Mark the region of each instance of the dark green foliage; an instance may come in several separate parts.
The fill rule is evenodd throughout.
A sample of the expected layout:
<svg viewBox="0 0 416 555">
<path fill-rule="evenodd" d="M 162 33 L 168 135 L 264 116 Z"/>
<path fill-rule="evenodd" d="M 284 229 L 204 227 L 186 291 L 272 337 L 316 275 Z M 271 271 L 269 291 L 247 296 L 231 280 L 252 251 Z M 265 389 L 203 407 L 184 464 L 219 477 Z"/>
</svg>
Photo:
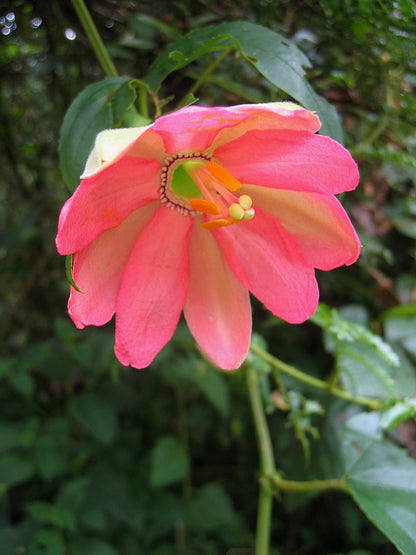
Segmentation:
<svg viewBox="0 0 416 555">
<path fill-rule="evenodd" d="M 156 93 L 162 82 L 172 71 L 180 69 L 211 52 L 228 50 L 232 53 L 235 49 L 241 56 L 256 68 L 268 81 L 306 107 L 319 113 L 323 126 L 322 132 L 342 142 L 342 130 L 335 110 L 322 98 L 318 97 L 308 82 L 302 79 L 305 73 L 305 69 L 310 67 L 310 63 L 306 57 L 286 39 L 280 35 L 265 28 L 245 22 L 218 25 L 195 31 L 176 41 L 157 58 L 149 70 L 146 81 L 152 91 Z"/>
<path fill-rule="evenodd" d="M 93 148 L 96 135 L 102 130 L 119 125 L 125 112 L 135 100 L 134 89 L 129 87 L 131 79 L 127 77 L 115 77 L 90 85 L 77 97 L 65 116 L 61 130 L 60 151 L 61 168 L 65 181 L 73 192 L 79 183 L 79 178 L 85 166 L 86 156 Z"/>
<path fill-rule="evenodd" d="M 113 326 L 77 331 L 65 313 L 68 290 L 64 261 L 55 253 L 54 240 L 59 210 L 76 183 L 97 131 L 138 117 L 131 109 L 145 83 L 159 98 L 148 102 L 149 118 L 199 97 L 206 105 L 285 100 L 285 91 L 303 102 L 308 94 L 339 109 L 346 142 L 360 164 L 361 187 L 343 199 L 360 234 L 364 250 L 357 265 L 318 276 L 323 304 L 311 323 L 292 327 L 270 317 L 256 301 L 253 306 L 255 341 L 314 377 L 331 380 L 350 394 L 381 398 L 387 410 L 374 414 L 282 375 L 279 392 L 266 362 L 250 354 L 250 362 L 262 376 L 262 397 L 267 408 L 277 463 L 287 479 L 306 480 L 345 476 L 355 502 L 345 493 L 283 494 L 274 511 L 271 540 L 277 554 L 389 555 L 396 552 L 393 544 L 407 555 L 415 552 L 416 446 L 415 403 L 416 315 L 415 232 L 416 16 L 411 0 L 287 1 L 248 0 L 223 2 L 182 1 L 89 3 L 91 12 L 120 72 L 123 77 L 105 81 L 69 2 L 42 3 L 20 0 L 0 9 L 0 67 L 1 173 L 0 180 L 0 555 L 60 555 L 215 554 L 253 545 L 258 489 L 258 460 L 243 372 L 219 373 L 200 357 L 184 323 L 150 368 L 142 371 L 122 368 L 113 356 Z M 273 60 L 265 42 L 281 35 L 305 53 L 288 46 L 296 72 L 307 77 L 296 97 L 279 58 Z M 189 92 L 193 84 L 216 59 L 225 45 L 234 47 L 198 90 Z M 71 134 L 84 107 L 88 115 L 89 133 L 74 141 Z M 245 40 L 241 20 L 252 30 L 265 24 L 265 36 Z M 206 37 L 205 25 L 220 25 L 220 38 Z M 177 51 L 189 31 L 198 45 Z M 76 41 L 64 37 L 67 29 L 76 31 Z M 64 173 L 62 178 L 58 164 L 59 141 Z M 264 47 L 264 55 L 256 56 L 253 45 Z M 92 110 L 91 91 L 97 94 Z"/>
</svg>

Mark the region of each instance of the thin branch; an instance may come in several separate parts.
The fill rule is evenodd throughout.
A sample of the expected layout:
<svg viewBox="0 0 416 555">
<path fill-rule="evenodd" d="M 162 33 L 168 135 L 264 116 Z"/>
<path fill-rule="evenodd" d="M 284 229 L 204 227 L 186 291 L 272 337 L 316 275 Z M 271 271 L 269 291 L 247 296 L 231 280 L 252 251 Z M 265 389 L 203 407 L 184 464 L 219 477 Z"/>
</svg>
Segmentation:
<svg viewBox="0 0 416 555">
<path fill-rule="evenodd" d="M 355 396 L 348 392 L 339 388 L 333 386 L 329 383 L 309 375 L 287 364 L 273 356 L 256 345 L 252 344 L 250 348 L 252 352 L 267 362 L 271 365 L 273 374 L 276 372 L 282 372 L 297 380 L 307 384 L 317 389 L 325 391 L 329 394 L 353 403 L 362 405 L 374 410 L 382 410 L 386 406 L 381 400 L 360 396 Z"/>
</svg>

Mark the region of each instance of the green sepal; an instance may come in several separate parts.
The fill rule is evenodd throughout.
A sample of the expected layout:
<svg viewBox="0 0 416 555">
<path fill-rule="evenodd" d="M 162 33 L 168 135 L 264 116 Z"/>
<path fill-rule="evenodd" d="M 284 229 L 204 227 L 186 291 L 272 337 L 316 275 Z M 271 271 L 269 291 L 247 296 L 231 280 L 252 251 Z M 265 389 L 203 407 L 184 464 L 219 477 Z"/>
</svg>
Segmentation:
<svg viewBox="0 0 416 555">
<path fill-rule="evenodd" d="M 82 292 L 78 287 L 75 282 L 73 276 L 72 267 L 73 269 L 73 254 L 71 254 L 66 256 L 66 260 L 65 264 L 66 268 L 66 276 L 68 281 L 73 288 L 78 292 L 82 293 Z"/>
</svg>

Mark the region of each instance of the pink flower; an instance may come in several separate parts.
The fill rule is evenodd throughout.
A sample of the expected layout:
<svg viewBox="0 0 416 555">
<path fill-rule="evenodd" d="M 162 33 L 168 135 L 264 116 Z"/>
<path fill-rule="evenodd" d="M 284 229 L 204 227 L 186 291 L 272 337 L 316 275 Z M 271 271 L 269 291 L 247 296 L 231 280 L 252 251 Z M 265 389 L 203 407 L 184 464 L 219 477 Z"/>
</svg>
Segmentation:
<svg viewBox="0 0 416 555">
<path fill-rule="evenodd" d="M 347 150 L 329 137 L 316 135 L 321 123 L 316 115 L 290 102 L 210 108 L 191 106 L 159 118 L 149 127 L 108 130 L 99 134 L 78 188 L 61 210 L 56 244 L 61 255 L 74 254 L 73 277 L 82 294 L 72 288 L 67 310 L 77 327 L 106 324 L 116 313 L 115 353 L 122 364 L 142 368 L 148 366 L 172 336 L 183 311 L 189 328 L 200 347 L 215 364 L 225 369 L 236 369 L 245 360 L 251 337 L 251 311 L 249 290 L 275 315 L 291 323 L 303 323 L 316 309 L 319 295 L 314 269 L 328 270 L 357 261 L 360 249 L 359 239 L 346 213 L 334 195 L 356 188 L 359 178 L 357 167 Z"/>
</svg>

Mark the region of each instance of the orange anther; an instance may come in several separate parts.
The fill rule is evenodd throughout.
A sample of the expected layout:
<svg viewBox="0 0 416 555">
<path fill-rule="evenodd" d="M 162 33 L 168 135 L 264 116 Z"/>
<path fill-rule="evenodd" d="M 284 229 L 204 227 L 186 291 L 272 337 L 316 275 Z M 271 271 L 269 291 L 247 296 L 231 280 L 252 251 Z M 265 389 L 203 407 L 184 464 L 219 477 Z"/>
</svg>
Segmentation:
<svg viewBox="0 0 416 555">
<path fill-rule="evenodd" d="M 241 184 L 230 172 L 214 161 L 210 160 L 206 165 L 206 168 L 212 176 L 222 183 L 225 187 L 231 191 L 235 191 L 241 187 Z"/>
<path fill-rule="evenodd" d="M 216 215 L 220 215 L 220 209 L 216 203 L 202 199 L 198 199 L 194 198 L 195 199 L 190 199 L 189 203 L 192 209 L 205 214 Z"/>
<path fill-rule="evenodd" d="M 221 218 L 217 219 L 202 223 L 201 227 L 205 229 L 214 229 L 230 225 L 236 222 L 232 221 L 234 220 L 229 220 Z"/>
</svg>

